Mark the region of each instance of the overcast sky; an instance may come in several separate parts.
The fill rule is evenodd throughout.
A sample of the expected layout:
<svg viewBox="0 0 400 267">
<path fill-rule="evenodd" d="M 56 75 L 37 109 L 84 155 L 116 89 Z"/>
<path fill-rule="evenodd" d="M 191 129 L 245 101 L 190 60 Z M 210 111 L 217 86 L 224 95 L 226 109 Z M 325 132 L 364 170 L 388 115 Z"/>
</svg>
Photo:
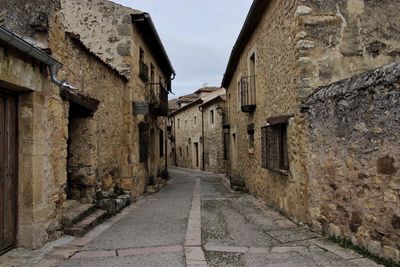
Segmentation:
<svg viewBox="0 0 400 267">
<path fill-rule="evenodd" d="M 252 0 L 113 0 L 114 2 L 150 13 L 176 72 L 177 76 L 173 83 L 173 92 L 178 96 L 190 93 L 201 87 L 206 83 L 210 86 L 220 86 L 225 69 L 232 49 L 251 5 Z"/>
</svg>

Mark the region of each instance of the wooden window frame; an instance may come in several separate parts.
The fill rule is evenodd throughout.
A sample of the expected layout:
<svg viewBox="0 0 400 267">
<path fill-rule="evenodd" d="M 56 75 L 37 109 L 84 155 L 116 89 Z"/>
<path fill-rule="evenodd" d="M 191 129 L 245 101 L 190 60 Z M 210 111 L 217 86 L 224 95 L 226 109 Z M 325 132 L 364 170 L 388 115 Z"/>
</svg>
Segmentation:
<svg viewBox="0 0 400 267">
<path fill-rule="evenodd" d="M 288 140 L 287 136 L 288 132 L 288 120 L 284 121 L 281 121 L 269 124 L 266 126 L 261 128 L 261 167 L 268 170 L 279 173 L 286 176 L 290 175 L 290 167 L 288 155 Z"/>
</svg>

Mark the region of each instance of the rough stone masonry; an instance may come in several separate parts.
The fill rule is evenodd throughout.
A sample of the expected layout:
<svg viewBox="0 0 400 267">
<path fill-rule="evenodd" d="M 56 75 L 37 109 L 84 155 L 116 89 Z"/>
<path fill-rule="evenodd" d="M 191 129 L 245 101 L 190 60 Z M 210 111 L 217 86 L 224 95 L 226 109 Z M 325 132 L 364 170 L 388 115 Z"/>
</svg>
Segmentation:
<svg viewBox="0 0 400 267">
<path fill-rule="evenodd" d="M 400 135 L 400 63 L 396 63 L 340 81 L 319 89 L 307 99 L 306 104 L 309 110 L 306 116 L 309 122 L 309 170 L 310 215 L 313 225 L 332 235 L 349 239 L 355 244 L 368 248 L 374 254 L 400 261 Z"/>
</svg>

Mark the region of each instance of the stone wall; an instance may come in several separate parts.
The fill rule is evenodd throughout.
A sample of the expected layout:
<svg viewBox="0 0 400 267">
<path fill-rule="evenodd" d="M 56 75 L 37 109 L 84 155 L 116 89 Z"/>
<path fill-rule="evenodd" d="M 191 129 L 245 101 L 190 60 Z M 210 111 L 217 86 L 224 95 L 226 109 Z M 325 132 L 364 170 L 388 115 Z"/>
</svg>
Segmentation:
<svg viewBox="0 0 400 267">
<path fill-rule="evenodd" d="M 328 84 L 378 66 L 396 61 L 399 57 L 400 34 L 398 22 L 399 11 L 396 0 L 377 1 L 350 0 L 332 1 L 302 0 L 294 1 L 272 0 L 268 5 L 262 19 L 242 51 L 232 79 L 227 90 L 227 106 L 229 111 L 230 131 L 230 157 L 227 174 L 235 180 L 244 180 L 251 193 L 263 199 L 270 205 L 279 209 L 297 221 L 309 222 L 309 181 L 307 169 L 309 161 L 304 160 L 307 156 L 307 125 L 300 113 L 301 99 L 305 98 L 319 86 Z M 261 168 L 261 127 L 266 126 L 268 117 L 293 116 L 289 121 L 288 138 L 290 173 L 287 177 Z M 238 83 L 242 77 L 249 76 L 249 58 L 254 52 L 256 59 L 256 108 L 253 114 L 241 112 Z M 249 149 L 249 140 L 246 126 L 254 124 L 254 149 Z"/>
<path fill-rule="evenodd" d="M 303 156 L 302 145 L 302 129 L 299 125 L 298 117 L 290 119 L 289 131 L 290 175 L 286 176 L 261 168 L 261 127 L 266 126 L 269 117 L 297 114 L 298 102 L 297 79 L 298 75 L 296 42 L 298 33 L 297 28 L 296 5 L 295 1 L 286 1 L 276 0 L 271 2 L 259 25 L 242 53 L 231 82 L 227 91 L 227 106 L 229 111 L 230 131 L 230 155 L 228 175 L 234 180 L 244 180 L 250 192 L 275 207 L 299 220 L 306 220 L 308 199 L 304 167 L 301 161 Z M 256 62 L 256 110 L 251 114 L 242 112 L 240 107 L 239 88 L 238 84 L 241 78 L 249 75 L 249 58 L 255 52 Z M 254 149 L 249 149 L 249 138 L 247 132 L 247 126 L 254 123 Z"/>
<path fill-rule="evenodd" d="M 400 128 L 400 63 L 396 63 L 320 88 L 308 98 L 305 105 L 309 110 L 306 115 L 309 125 L 310 160 L 308 169 L 310 182 L 309 187 L 311 199 L 310 206 L 310 213 L 313 226 L 329 234 L 347 238 L 355 244 L 368 248 L 372 253 L 400 261 L 400 172 L 400 139 L 398 135 Z"/>
<path fill-rule="evenodd" d="M 38 248 L 50 239 L 55 238 L 59 234 L 62 206 L 65 196 L 65 185 L 67 173 L 67 165 L 66 167 L 68 129 L 65 114 L 68 107 L 61 99 L 58 93 L 58 89 L 52 86 L 46 67 L 33 60 L 24 57 L 19 53 L 7 47 L 1 46 L 0 51 L 0 83 L 3 88 L 18 93 L 18 126 L 19 134 L 18 197 L 18 234 L 17 238 L 18 246 Z"/>
<path fill-rule="evenodd" d="M 82 198 L 90 202 L 96 201 L 96 193 L 101 192 L 107 197 L 113 196 L 115 187 L 121 185 L 123 179 L 132 179 L 131 174 L 125 170 L 133 168 L 129 161 L 129 150 L 132 145 L 129 141 L 129 125 L 133 118 L 130 95 L 125 79 L 94 55 L 73 35 L 66 34 L 60 11 L 56 12 L 52 18 L 49 39 L 49 43 L 55 57 L 62 62 L 65 66 L 60 73 L 60 77 L 65 78 L 77 88 L 77 92 L 100 101 L 99 107 L 92 118 L 70 118 L 70 128 L 78 132 L 75 136 L 75 140 L 70 139 L 71 146 L 77 146 L 74 152 L 77 157 L 70 159 L 69 166 L 74 167 L 71 176 L 85 177 L 83 186 L 91 189 Z M 132 188 L 123 188 L 127 190 L 132 190 Z M 77 166 L 85 166 L 84 169 Z"/>
<path fill-rule="evenodd" d="M 299 82 L 301 96 L 306 96 L 319 86 L 328 84 L 377 67 L 391 63 L 400 58 L 400 27 L 398 1 L 394 0 L 375 1 L 357 0 L 330 0 L 321 2 L 317 0 L 299 0 L 297 11 L 299 30 L 299 40 L 297 44 L 299 51 L 299 63 L 302 76 Z"/>
<path fill-rule="evenodd" d="M 178 167 L 198 169 L 202 169 L 202 152 L 203 146 L 201 141 L 202 131 L 202 114 L 199 108 L 199 103 L 185 107 L 180 111 L 174 114 L 173 113 L 173 118 L 175 126 L 175 135 L 176 159 Z M 198 145 L 198 167 L 196 164 L 195 143 L 199 144 Z"/>
<path fill-rule="evenodd" d="M 203 105 L 204 121 L 204 139 L 205 161 L 205 171 L 213 172 L 218 173 L 224 173 L 225 171 L 224 148 L 222 123 L 223 121 L 224 100 L 218 100 L 218 101 L 211 103 Z M 213 111 L 214 117 L 214 123 L 211 123 L 211 117 L 210 112 Z"/>
</svg>

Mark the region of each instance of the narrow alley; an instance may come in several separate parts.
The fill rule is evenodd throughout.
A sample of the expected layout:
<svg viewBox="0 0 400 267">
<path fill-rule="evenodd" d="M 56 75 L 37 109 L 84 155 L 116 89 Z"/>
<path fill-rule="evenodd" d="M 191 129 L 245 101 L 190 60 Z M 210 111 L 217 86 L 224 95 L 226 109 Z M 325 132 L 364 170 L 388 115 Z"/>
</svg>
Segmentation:
<svg viewBox="0 0 400 267">
<path fill-rule="evenodd" d="M 233 192 L 225 185 L 221 175 L 183 169 L 171 168 L 170 172 L 171 178 L 168 185 L 158 193 L 141 199 L 124 210 L 118 215 L 103 223 L 83 237 L 74 239 L 49 251 L 37 263 L 32 256 L 27 256 L 23 266 L 94 266 L 99 267 L 108 266 L 231 266 L 379 266 L 352 251 L 340 247 L 324 239 L 302 226 L 298 226 L 246 193 Z"/>
</svg>

